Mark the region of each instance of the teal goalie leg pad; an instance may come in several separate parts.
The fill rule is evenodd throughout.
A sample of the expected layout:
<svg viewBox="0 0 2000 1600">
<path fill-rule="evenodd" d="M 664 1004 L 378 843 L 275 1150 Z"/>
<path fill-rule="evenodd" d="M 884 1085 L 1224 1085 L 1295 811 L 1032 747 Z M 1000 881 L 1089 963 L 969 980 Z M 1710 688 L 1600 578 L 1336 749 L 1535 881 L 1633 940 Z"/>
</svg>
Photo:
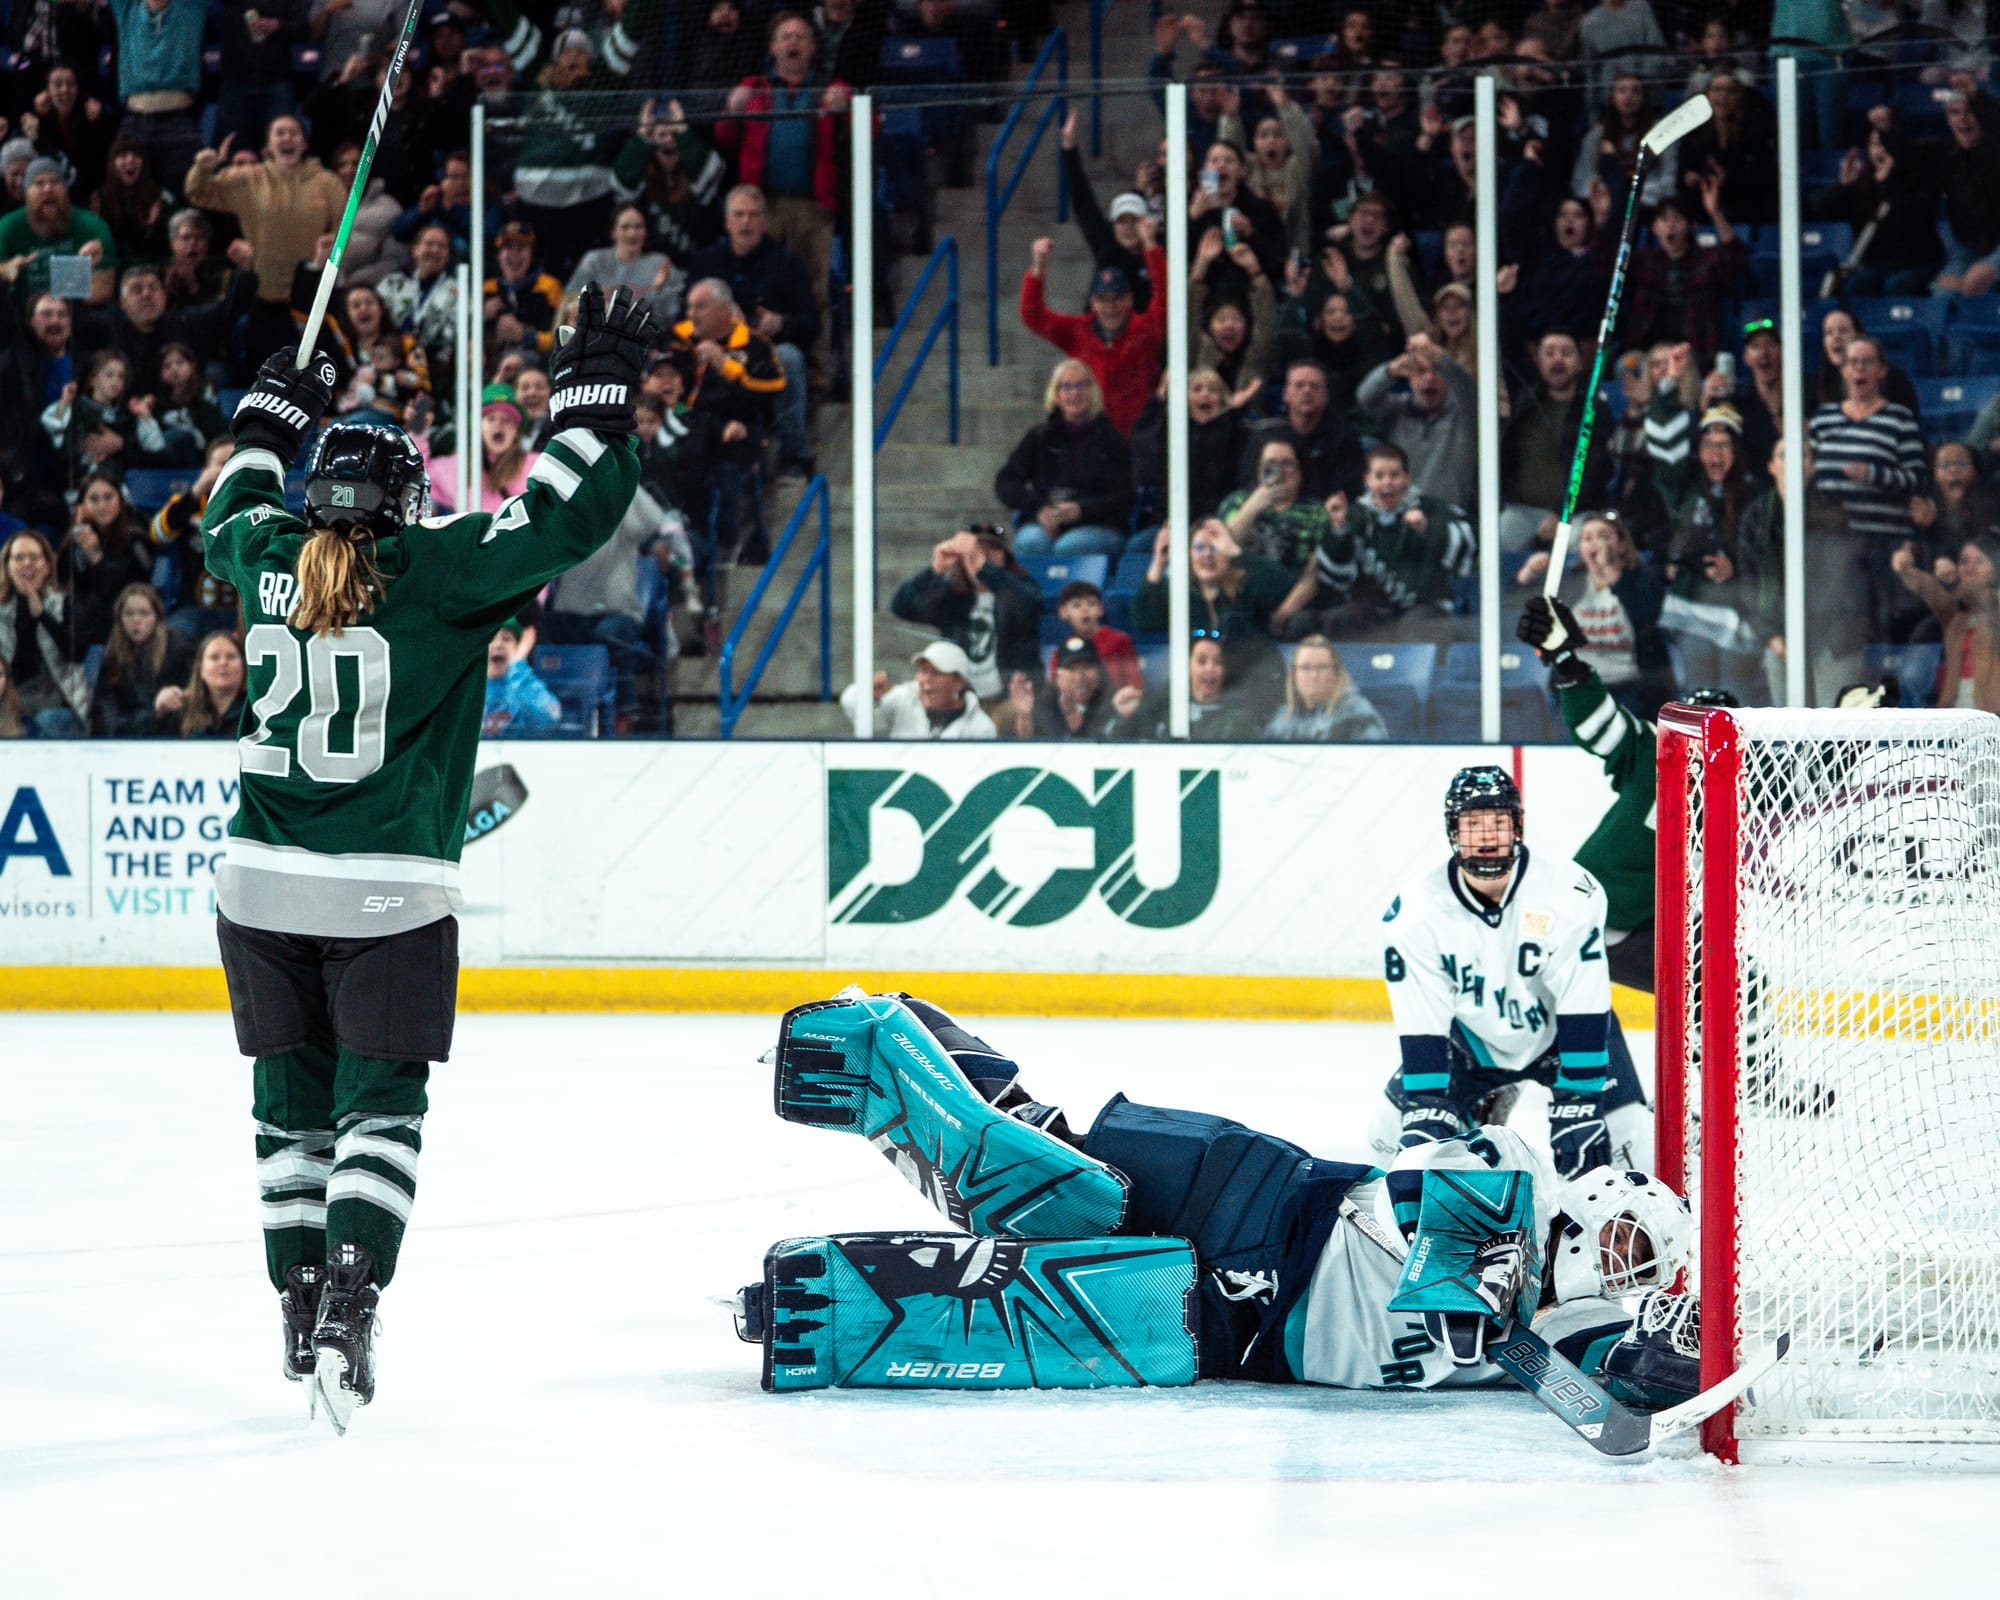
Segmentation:
<svg viewBox="0 0 2000 1600">
<path fill-rule="evenodd" d="M 1446 1170 L 1423 1170 L 1416 1239 L 1388 1308 L 1393 1311 L 1421 1313 L 1441 1318 L 1448 1328 L 1455 1322 L 1499 1329 L 1514 1321 L 1531 1324 L 1541 1278 L 1531 1176 L 1523 1171 Z M 1476 1360 L 1481 1347 L 1475 1337 L 1451 1342 L 1455 1359 Z"/>
<path fill-rule="evenodd" d="M 775 1110 L 785 1120 L 862 1135 L 956 1227 L 971 1233 L 1042 1239 L 1086 1237 L 1113 1233 L 1125 1218 L 1127 1183 L 1121 1174 L 1053 1136 L 993 1109 L 965 1078 L 947 1051 L 899 999 L 848 989 L 832 1000 L 798 1007 L 784 1015 L 776 1057 Z"/>
<path fill-rule="evenodd" d="M 781 1241 L 766 1254 L 763 1280 L 741 1294 L 739 1333 L 763 1348 L 762 1387 L 773 1392 L 833 1387 L 989 1390 L 1183 1386 L 1196 1381 L 1195 1299 L 1196 1261 L 1192 1245 L 1180 1239 L 1122 1238 L 1021 1241 L 941 1233 L 862 1233 Z"/>
</svg>

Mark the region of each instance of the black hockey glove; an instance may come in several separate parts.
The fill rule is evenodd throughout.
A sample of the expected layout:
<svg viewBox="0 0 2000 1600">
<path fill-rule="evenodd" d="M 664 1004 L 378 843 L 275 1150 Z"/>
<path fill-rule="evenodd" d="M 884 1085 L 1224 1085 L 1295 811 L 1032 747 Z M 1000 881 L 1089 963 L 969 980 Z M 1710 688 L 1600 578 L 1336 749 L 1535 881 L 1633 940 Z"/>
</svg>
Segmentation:
<svg viewBox="0 0 2000 1600">
<path fill-rule="evenodd" d="M 607 302 L 600 287 L 591 282 L 581 292 L 574 326 L 558 329 L 558 348 L 551 364 L 550 418 L 557 429 L 580 427 L 607 434 L 633 434 L 636 430 L 636 408 L 645 357 L 658 328 L 650 307 L 627 288 L 618 288 Z"/>
<path fill-rule="evenodd" d="M 254 383 L 237 405 L 231 428 L 239 448 L 261 447 L 274 451 L 288 466 L 293 463 L 306 435 L 331 407 L 336 368 L 331 356 L 317 351 L 302 370 L 294 367 L 295 353 L 287 348 L 265 358 Z"/>
<path fill-rule="evenodd" d="M 1699 1391 L 1700 1331 L 1699 1303 L 1694 1295 L 1654 1288 L 1640 1299 L 1632 1326 L 1607 1353 L 1603 1366 L 1604 1383 L 1613 1397 L 1625 1403 L 1653 1409 L 1668 1407 L 1690 1398 Z"/>
<path fill-rule="evenodd" d="M 1558 1101 L 1552 1103 L 1549 1110 L 1550 1140 L 1557 1175 L 1566 1179 L 1576 1178 L 1597 1167 L 1611 1164 L 1612 1148 L 1607 1128 L 1594 1101 Z"/>
<path fill-rule="evenodd" d="M 1517 626 L 1517 639 L 1535 649 L 1540 658 L 1551 670 L 1551 684 L 1558 689 L 1576 687 L 1587 681 L 1591 670 L 1577 653 L 1583 637 L 1572 611 L 1561 601 L 1538 595 L 1529 601 Z"/>
</svg>

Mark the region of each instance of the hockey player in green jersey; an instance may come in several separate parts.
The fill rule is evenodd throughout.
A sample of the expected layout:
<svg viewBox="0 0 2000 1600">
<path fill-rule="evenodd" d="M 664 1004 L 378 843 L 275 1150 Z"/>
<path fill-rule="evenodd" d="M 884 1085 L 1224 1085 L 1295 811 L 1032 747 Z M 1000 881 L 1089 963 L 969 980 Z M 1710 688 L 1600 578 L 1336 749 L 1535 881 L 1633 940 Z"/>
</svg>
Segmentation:
<svg viewBox="0 0 2000 1600">
<path fill-rule="evenodd" d="M 645 303 L 588 285 L 551 365 L 553 435 L 521 493 L 488 512 L 430 518 L 424 465 L 407 437 L 387 424 L 334 422 L 321 434 L 308 466 L 303 519 L 286 509 L 285 471 L 330 400 L 334 363 L 321 355 L 296 371 L 289 351 L 270 357 L 235 413 L 236 452 L 217 480 L 202 523 L 207 568 L 242 596 L 249 681 L 240 745 L 241 795 L 216 881 L 219 940 L 240 1050 L 255 1058 L 254 1115 L 267 1266 L 282 1303 L 286 1376 L 311 1382 L 339 1432 L 374 1393 L 372 1334 L 378 1293 L 390 1281 L 413 1201 L 430 1062 L 448 1059 L 456 1005 L 458 867 L 483 707 L 486 643 L 541 586 L 592 554 L 618 527 L 638 484 L 635 402 L 655 322 Z"/>
<path fill-rule="evenodd" d="M 1599 881 L 1607 896 L 1606 941 L 1611 979 L 1650 994 L 1654 989 L 1656 735 L 1654 727 L 1620 706 L 1578 650 L 1584 635 L 1565 603 L 1538 595 L 1527 604 L 1516 633 L 1548 666 L 1564 720 L 1577 744 L 1601 760 L 1615 793 L 1614 802 L 1573 858 Z M 1683 697 L 1685 704 L 1732 707 L 1740 702 L 1723 690 L 1696 690 Z"/>
</svg>

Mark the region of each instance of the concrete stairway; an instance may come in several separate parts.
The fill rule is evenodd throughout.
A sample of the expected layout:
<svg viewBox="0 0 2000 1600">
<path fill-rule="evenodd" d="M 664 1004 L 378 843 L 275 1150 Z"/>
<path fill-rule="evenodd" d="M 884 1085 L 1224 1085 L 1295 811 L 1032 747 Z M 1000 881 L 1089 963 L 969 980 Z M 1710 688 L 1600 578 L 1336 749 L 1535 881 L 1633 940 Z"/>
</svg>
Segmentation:
<svg viewBox="0 0 2000 1600">
<path fill-rule="evenodd" d="M 1000 124 L 978 125 L 977 184 L 967 188 L 936 187 L 934 237 L 955 236 L 960 252 L 960 434 L 956 447 L 949 442 L 948 364 L 943 333 L 903 407 L 889 441 L 877 454 L 875 664 L 898 681 L 909 674 L 909 658 L 932 634 L 892 616 L 888 604 L 901 582 L 928 563 L 933 545 L 970 522 L 1008 519 L 992 491 L 993 476 L 1024 432 L 1042 419 L 1042 399 L 1057 352 L 1021 327 L 1017 310 L 1020 279 L 1033 239 L 1047 234 L 1058 242 L 1050 269 L 1051 302 L 1061 309 L 1080 309 L 1092 262 L 1077 228 L 1056 222 L 1058 143 L 1052 126 L 1000 223 L 1000 363 L 987 366 L 984 159 Z M 836 704 L 820 702 L 818 581 L 807 592 L 737 728 L 737 737 L 843 737 L 850 731 Z M 852 510 L 849 411 L 845 405 L 818 407 L 814 435 L 818 463 L 833 493 L 833 692 L 851 680 Z M 1159 141 L 1159 116 L 1150 98 L 1134 95 L 1104 100 L 1105 157 L 1089 164 L 1101 202 L 1128 185 L 1130 171 Z M 675 664 L 676 735 L 717 737 L 719 662 L 712 657 Z M 818 524 L 815 512 L 776 571 L 737 653 L 734 674 L 738 689 L 804 563 Z M 1151 43 L 1142 8 L 1111 12 L 1105 44 L 1106 78 L 1143 78 Z M 945 273 L 936 273 L 875 392 L 879 422 L 945 293 Z M 1057 10 L 1071 42 L 1072 83 L 1081 84 L 1088 67 L 1086 6 L 1068 3 Z M 760 569 L 736 568 L 727 576 L 724 633 L 744 607 Z M 766 497 L 769 528 L 774 543 L 803 493 L 789 484 Z M 1003 157 L 1003 179 L 1025 143 L 1038 107 L 1031 104 Z M 916 257 L 896 260 L 897 292 L 906 293 L 924 264 Z M 1087 143 L 1089 102 L 1078 100 Z"/>
</svg>

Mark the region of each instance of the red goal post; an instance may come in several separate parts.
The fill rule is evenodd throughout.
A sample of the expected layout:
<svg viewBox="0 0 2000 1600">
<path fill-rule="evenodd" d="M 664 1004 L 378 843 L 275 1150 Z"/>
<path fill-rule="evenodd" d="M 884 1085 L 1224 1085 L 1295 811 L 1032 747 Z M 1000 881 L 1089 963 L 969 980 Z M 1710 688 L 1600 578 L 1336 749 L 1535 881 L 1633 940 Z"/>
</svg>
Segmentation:
<svg viewBox="0 0 2000 1600">
<path fill-rule="evenodd" d="M 1799 1445 L 2000 1444 L 2000 718 L 1972 711 L 1697 710 L 1674 705 L 1658 721 L 1656 964 L 1659 1175 L 1688 1195 L 1698 1226 L 1693 1278 L 1702 1298 L 1702 1386 L 1726 1377 L 1746 1350 L 1789 1329 L 1795 1345 L 1783 1367 L 1703 1427 L 1705 1448 L 1735 1461 L 1740 1440 Z"/>
</svg>

